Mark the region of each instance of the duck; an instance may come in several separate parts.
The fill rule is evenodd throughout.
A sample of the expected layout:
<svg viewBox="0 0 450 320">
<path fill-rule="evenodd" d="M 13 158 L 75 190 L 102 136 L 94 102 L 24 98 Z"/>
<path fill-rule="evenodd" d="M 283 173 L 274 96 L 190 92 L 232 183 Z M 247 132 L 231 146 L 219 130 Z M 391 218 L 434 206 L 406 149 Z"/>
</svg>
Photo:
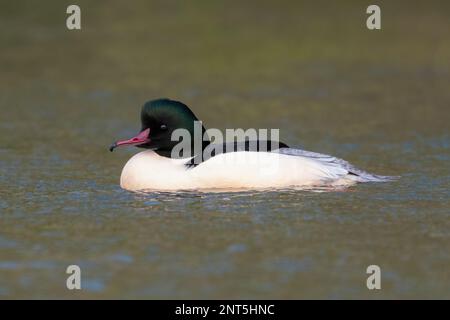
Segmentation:
<svg viewBox="0 0 450 320">
<path fill-rule="evenodd" d="M 135 146 L 144 150 L 131 157 L 123 167 L 120 177 L 120 188 L 132 191 L 146 191 L 222 190 L 235 191 L 265 189 L 308 188 L 326 188 L 347 187 L 358 183 L 391 181 L 397 177 L 371 174 L 357 168 L 346 161 L 333 156 L 290 147 L 283 142 L 265 139 L 246 139 L 239 141 L 223 142 L 209 137 L 209 132 L 186 104 L 166 98 L 147 101 L 142 107 L 140 116 L 141 128 L 137 135 L 129 139 L 116 141 L 110 147 L 111 152 L 121 146 Z M 185 148 L 180 148 L 180 137 L 184 137 Z"/>
</svg>

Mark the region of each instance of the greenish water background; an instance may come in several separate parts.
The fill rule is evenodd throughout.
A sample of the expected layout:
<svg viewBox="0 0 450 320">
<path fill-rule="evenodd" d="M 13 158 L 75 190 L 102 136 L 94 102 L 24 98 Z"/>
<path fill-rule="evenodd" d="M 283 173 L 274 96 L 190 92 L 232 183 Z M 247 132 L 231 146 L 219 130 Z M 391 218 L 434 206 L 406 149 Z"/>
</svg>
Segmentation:
<svg viewBox="0 0 450 320">
<path fill-rule="evenodd" d="M 365 26 L 367 1 L 259 1 L 233 2 L 201 1 L 189 2 L 163 1 L 78 1 L 82 11 L 82 31 L 68 31 L 65 26 L 67 1 L 21 1 L 0 3 L 0 298 L 450 298 L 450 225 L 449 218 L 450 146 L 449 125 L 450 89 L 450 3 L 446 1 L 377 1 L 382 10 L 382 31 L 368 31 Z M 134 134 L 139 127 L 139 109 L 146 100 L 165 96 L 186 102 L 209 128 L 280 128 L 282 140 L 293 146 L 339 156 L 372 173 L 403 176 L 398 182 L 355 186 L 347 192 L 323 193 L 289 191 L 226 193 L 168 193 L 136 194 L 119 189 L 119 174 L 127 159 L 138 150 L 130 148 L 110 155 L 107 149 L 111 141 Z M 65 268 L 70 264 L 81 265 L 83 290 L 76 292 L 65 289 Z M 382 269 L 382 291 L 369 291 L 366 287 L 366 266 L 377 263 Z"/>
</svg>

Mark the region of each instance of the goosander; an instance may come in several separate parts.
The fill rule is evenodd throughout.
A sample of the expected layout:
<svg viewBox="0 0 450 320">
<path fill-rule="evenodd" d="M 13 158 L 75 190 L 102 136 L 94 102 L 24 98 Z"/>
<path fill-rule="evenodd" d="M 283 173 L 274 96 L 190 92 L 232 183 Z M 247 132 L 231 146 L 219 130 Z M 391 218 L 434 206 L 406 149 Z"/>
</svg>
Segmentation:
<svg viewBox="0 0 450 320">
<path fill-rule="evenodd" d="M 195 124 L 199 121 L 190 108 L 181 102 L 168 99 L 158 99 L 146 102 L 141 111 L 141 129 L 138 135 L 130 139 L 115 142 L 110 148 L 111 152 L 118 146 L 133 145 L 146 150 L 134 155 L 125 165 L 120 176 L 120 186 L 124 189 L 135 191 L 147 190 L 164 191 L 191 190 L 237 190 L 309 187 L 345 187 L 360 182 L 380 182 L 389 181 L 396 177 L 374 175 L 356 168 L 346 161 L 332 156 L 288 147 L 285 143 L 267 140 L 245 141 L 217 144 L 210 141 L 205 129 L 201 124 L 201 138 L 200 148 L 184 149 L 174 158 L 174 151 L 179 141 L 173 138 L 174 130 L 179 129 L 186 129 L 192 140 L 190 145 L 195 146 L 194 135 Z"/>
</svg>

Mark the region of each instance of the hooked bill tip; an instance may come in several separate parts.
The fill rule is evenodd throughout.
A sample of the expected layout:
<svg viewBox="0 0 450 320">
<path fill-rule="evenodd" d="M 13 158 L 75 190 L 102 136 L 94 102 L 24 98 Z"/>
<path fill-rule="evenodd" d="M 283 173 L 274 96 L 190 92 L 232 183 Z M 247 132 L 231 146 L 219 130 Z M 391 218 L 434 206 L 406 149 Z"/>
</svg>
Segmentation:
<svg viewBox="0 0 450 320">
<path fill-rule="evenodd" d="M 114 143 L 109 147 L 109 151 L 112 152 L 113 152 L 113 150 L 118 146 L 116 145 L 118 144 Z"/>
</svg>

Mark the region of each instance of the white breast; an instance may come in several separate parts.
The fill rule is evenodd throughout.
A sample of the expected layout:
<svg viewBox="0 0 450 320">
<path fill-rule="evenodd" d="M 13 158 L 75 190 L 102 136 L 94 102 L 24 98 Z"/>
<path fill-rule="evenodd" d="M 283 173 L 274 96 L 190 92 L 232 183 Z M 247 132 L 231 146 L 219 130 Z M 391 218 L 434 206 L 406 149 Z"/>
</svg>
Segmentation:
<svg viewBox="0 0 450 320">
<path fill-rule="evenodd" d="M 130 190 L 181 190 L 204 189 L 245 189 L 276 188 L 296 186 L 308 186 L 342 184 L 352 184 L 356 181 L 347 175 L 347 169 L 336 167 L 330 167 L 314 159 L 271 152 L 235 152 L 218 155 L 200 164 L 194 168 L 189 169 L 184 166 L 186 159 L 173 159 L 162 157 L 151 151 L 143 151 L 133 156 L 124 167 L 121 176 L 121 187 Z"/>
</svg>

